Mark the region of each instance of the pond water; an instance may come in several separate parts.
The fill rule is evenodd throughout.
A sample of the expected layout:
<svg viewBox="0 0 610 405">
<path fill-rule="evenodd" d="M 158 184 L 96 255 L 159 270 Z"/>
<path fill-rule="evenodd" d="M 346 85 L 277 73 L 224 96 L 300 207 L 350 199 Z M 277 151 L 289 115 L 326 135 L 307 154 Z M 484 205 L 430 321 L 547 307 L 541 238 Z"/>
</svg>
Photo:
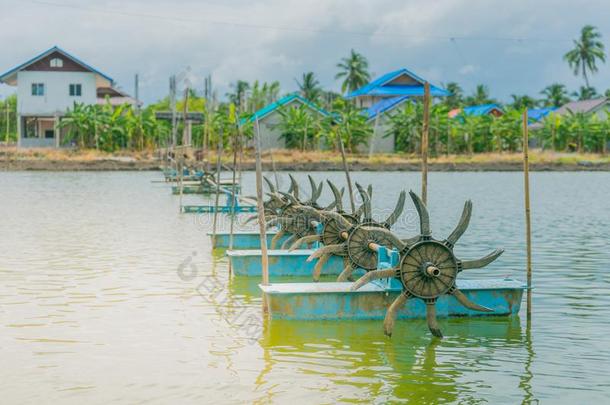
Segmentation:
<svg viewBox="0 0 610 405">
<path fill-rule="evenodd" d="M 532 173 L 532 190 L 534 293 L 531 325 L 524 315 L 506 318 L 440 319 L 445 339 L 432 339 L 423 320 L 398 321 L 392 339 L 383 336 L 381 321 L 322 322 L 270 321 L 262 318 L 258 281 L 229 277 L 227 260 L 220 251 L 212 254 L 206 232 L 212 228 L 210 216 L 178 215 L 178 196 L 172 196 L 167 185 L 151 182 L 161 177 L 160 173 L 45 173 L 0 173 L 0 390 L 3 402 L 134 403 L 258 403 L 294 401 L 300 403 L 416 401 L 420 403 L 606 403 L 610 395 L 610 269 L 610 173 Z M 476 258 L 499 246 L 507 249 L 503 256 L 487 268 L 461 273 L 462 278 L 525 277 L 522 177 L 521 173 L 431 173 L 429 196 L 433 235 L 445 237 L 457 222 L 465 199 L 472 198 L 474 207 L 470 228 L 455 248 L 459 258 Z M 419 190 L 419 173 L 360 173 L 353 173 L 354 179 L 364 184 L 373 183 L 373 207 L 380 218 L 392 209 L 401 188 Z M 413 206 L 408 200 L 405 213 L 395 228 L 399 235 L 413 236 L 417 227 Z M 244 174 L 245 194 L 253 194 L 253 173 Z M 329 177 L 343 183 L 341 173 L 312 173 L 317 180 Z M 298 177 L 307 191 L 304 173 Z M 202 197 L 190 196 L 184 200 L 199 201 Z M 220 220 L 220 227 L 229 227 L 226 219 Z M 284 189 L 287 176 L 280 174 Z"/>
</svg>

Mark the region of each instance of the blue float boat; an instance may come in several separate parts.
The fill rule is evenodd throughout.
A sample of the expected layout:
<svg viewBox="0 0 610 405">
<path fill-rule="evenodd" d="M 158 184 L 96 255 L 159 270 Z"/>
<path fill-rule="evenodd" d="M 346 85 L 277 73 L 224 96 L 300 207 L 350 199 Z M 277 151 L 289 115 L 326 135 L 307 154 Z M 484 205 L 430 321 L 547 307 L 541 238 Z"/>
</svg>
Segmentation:
<svg viewBox="0 0 610 405">
<path fill-rule="evenodd" d="M 287 283 L 264 285 L 259 286 L 266 298 L 269 306 L 269 313 L 272 319 L 305 320 L 333 320 L 384 319 L 388 307 L 403 290 L 397 279 L 375 280 L 355 291 L 350 290 L 353 283 L 349 282 L 303 283 Z M 493 310 L 493 312 L 478 312 L 465 308 L 453 296 L 447 295 L 440 297 L 437 302 L 437 313 L 438 317 L 459 316 L 504 316 L 517 314 L 520 308 L 523 292 L 526 287 L 522 282 L 511 279 L 502 279 L 498 280 L 457 280 L 457 287 L 470 299 Z M 426 305 L 420 300 L 413 299 L 407 302 L 398 312 L 398 319 L 417 318 L 426 318 Z"/>
<path fill-rule="evenodd" d="M 237 231 L 233 233 L 233 244 L 232 248 L 235 250 L 252 249 L 261 249 L 260 238 L 260 232 L 244 231 Z M 207 235 L 211 238 L 212 246 L 213 248 L 224 249 L 228 249 L 230 241 L 230 232 L 217 232 L 215 239 L 212 232 L 208 232 Z M 277 232 L 267 232 L 267 246 L 271 246 L 271 241 Z M 291 235 L 287 234 L 279 238 L 278 244 L 280 245 Z"/>
<path fill-rule="evenodd" d="M 315 251 L 311 249 L 302 249 L 293 251 L 283 250 L 268 250 L 269 277 L 288 276 L 307 276 L 311 277 L 316 263 L 313 261 L 308 262 L 306 259 Z M 228 250 L 226 253 L 229 258 L 232 270 L 235 275 L 257 277 L 261 277 L 261 250 Z M 322 271 L 322 275 L 339 275 L 342 271 L 344 267 L 343 259 L 338 256 L 332 256 L 325 265 Z"/>
</svg>

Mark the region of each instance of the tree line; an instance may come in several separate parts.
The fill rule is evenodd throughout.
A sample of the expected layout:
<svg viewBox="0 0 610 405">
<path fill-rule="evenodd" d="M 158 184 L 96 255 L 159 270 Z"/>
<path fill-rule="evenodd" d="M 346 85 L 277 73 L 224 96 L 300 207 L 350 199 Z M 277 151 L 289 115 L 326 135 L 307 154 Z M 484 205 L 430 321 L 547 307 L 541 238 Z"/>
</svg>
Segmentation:
<svg viewBox="0 0 610 405">
<path fill-rule="evenodd" d="M 431 108 L 430 136 L 433 153 L 469 153 L 518 150 L 521 133 L 520 115 L 524 108 L 558 107 L 573 99 L 583 100 L 598 97 L 598 92 L 589 83 L 590 77 L 598 71 L 598 63 L 605 63 L 605 49 L 599 32 L 594 26 L 584 26 L 572 49 L 563 56 L 575 75 L 582 76 L 584 83 L 577 91 L 569 92 L 566 86 L 560 83 L 552 83 L 540 91 L 540 97 L 512 94 L 510 102 L 503 105 L 504 115 L 498 117 L 461 114 L 449 119 L 449 111 L 467 106 L 498 103 L 490 94 L 488 87 L 482 84 L 476 86 L 472 94 L 466 95 L 458 83 L 452 82 L 443 85 L 450 95 L 436 101 Z M 170 97 L 165 98 L 140 110 L 133 106 L 89 105 L 75 104 L 61 121 L 60 127 L 65 128 L 64 143 L 84 148 L 95 148 L 108 151 L 123 149 L 140 150 L 166 146 L 171 143 L 172 132 L 171 123 L 157 119 L 154 112 L 171 110 Z M 354 152 L 366 144 L 376 129 L 352 102 L 344 99 L 339 93 L 324 89 L 314 72 L 305 72 L 296 82 L 299 94 L 327 110 L 331 114 L 324 118 L 311 113 L 305 108 L 283 110 L 280 128 L 288 148 L 315 149 L 321 146 L 332 147 L 339 135 L 349 151 Z M 262 107 L 279 99 L 281 91 L 279 82 L 251 82 L 238 80 L 232 84 L 224 102 L 209 100 L 191 89 L 186 100 L 188 111 L 203 113 L 205 123 L 192 126 L 192 145 L 216 144 L 221 133 L 227 146 L 240 121 L 242 125 L 240 130 L 245 137 L 252 137 L 253 129 L 247 118 Z M 542 121 L 540 129 L 533 134 L 541 146 L 551 150 L 605 152 L 608 129 L 608 120 L 597 115 L 571 114 L 560 116 L 551 113 Z M 407 102 L 391 115 L 380 136 L 393 136 L 397 152 L 417 152 L 422 120 L 422 106 L 420 101 Z M 349 93 L 367 84 L 371 79 L 368 60 L 354 49 L 338 62 L 335 79 L 340 81 L 342 94 Z M 16 140 L 16 96 L 10 96 L 0 104 L 0 132 L 5 134 L 4 139 Z M 178 100 L 176 108 L 179 115 L 184 108 L 185 100 Z M 184 125 L 180 121 L 176 130 L 180 141 Z"/>
</svg>

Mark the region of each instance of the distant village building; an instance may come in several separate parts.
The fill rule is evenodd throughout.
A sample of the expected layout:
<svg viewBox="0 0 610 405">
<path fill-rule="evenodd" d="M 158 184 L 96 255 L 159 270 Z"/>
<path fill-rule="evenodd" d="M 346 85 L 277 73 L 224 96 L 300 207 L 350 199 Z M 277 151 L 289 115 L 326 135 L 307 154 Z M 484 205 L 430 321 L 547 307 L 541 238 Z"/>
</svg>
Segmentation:
<svg viewBox="0 0 610 405">
<path fill-rule="evenodd" d="M 501 107 L 497 104 L 486 104 L 482 105 L 469 106 L 462 108 L 452 109 L 448 114 L 450 118 L 454 118 L 462 114 L 469 116 L 481 116 L 490 115 L 495 117 L 499 117 L 505 114 Z"/>
<path fill-rule="evenodd" d="M 312 102 L 297 94 L 291 94 L 271 103 L 257 111 L 250 117 L 241 123 L 248 121 L 254 124 L 257 120 L 259 126 L 262 150 L 277 149 L 281 149 L 286 147 L 285 141 L 282 137 L 281 123 L 282 117 L 280 111 L 289 108 L 299 108 L 304 107 L 313 114 L 323 117 L 327 117 L 329 113 Z"/>
<path fill-rule="evenodd" d="M 529 125 L 530 129 L 534 130 L 543 128 L 544 126 L 542 119 L 552 112 L 553 115 L 562 116 L 573 114 L 582 113 L 586 115 L 593 114 L 597 115 L 602 120 L 606 120 L 607 116 L 606 112 L 610 111 L 610 100 L 603 97 L 601 98 L 586 100 L 577 100 L 569 102 L 556 109 L 548 111 L 534 123 Z M 533 116 L 532 111 L 527 111 L 531 119 Z"/>
<path fill-rule="evenodd" d="M 382 75 L 361 88 L 354 91 L 346 96 L 347 99 L 354 99 L 358 107 L 365 109 L 368 120 L 374 128 L 374 134 L 366 148 L 367 152 L 378 153 L 390 153 L 395 151 L 395 140 L 393 135 L 386 136 L 390 126 L 390 116 L 399 107 L 408 101 L 419 97 L 423 97 L 425 80 L 405 68 Z M 442 97 L 450 95 L 447 91 L 438 87 L 430 85 L 430 93 L 432 97 Z"/>
<path fill-rule="evenodd" d="M 17 119 L 18 147 L 59 147 L 65 132 L 58 129 L 58 124 L 67 111 L 73 107 L 74 103 L 80 103 L 88 105 L 101 104 L 109 100 L 112 105 L 127 103 L 134 105 L 137 101 L 125 93 L 115 88 L 113 79 L 59 48 L 53 47 L 33 58 L 1 75 L 0 82 L 17 87 Z"/>
</svg>

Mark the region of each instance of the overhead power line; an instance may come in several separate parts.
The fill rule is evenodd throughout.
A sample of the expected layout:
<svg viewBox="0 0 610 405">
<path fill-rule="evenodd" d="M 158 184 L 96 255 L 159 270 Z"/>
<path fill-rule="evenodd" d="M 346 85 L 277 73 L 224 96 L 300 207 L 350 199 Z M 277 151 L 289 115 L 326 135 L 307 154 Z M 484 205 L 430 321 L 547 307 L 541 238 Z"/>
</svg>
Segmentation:
<svg viewBox="0 0 610 405">
<path fill-rule="evenodd" d="M 153 14 L 149 13 L 133 12 L 115 9 L 102 8 L 98 8 L 79 5 L 40 0 L 30 0 L 31 3 L 48 6 L 72 9 L 95 14 L 106 14 L 129 17 L 144 18 L 167 21 L 204 24 L 259 30 L 267 30 L 293 32 L 301 32 L 331 35 L 349 35 L 371 37 L 379 36 L 412 38 L 418 40 L 457 41 L 502 42 L 571 42 L 571 39 L 559 38 L 525 37 L 481 36 L 454 36 L 426 35 L 401 32 L 360 31 L 338 30 L 308 28 L 291 26 L 277 26 L 257 24 L 201 18 L 186 17 L 182 16 Z"/>
</svg>

